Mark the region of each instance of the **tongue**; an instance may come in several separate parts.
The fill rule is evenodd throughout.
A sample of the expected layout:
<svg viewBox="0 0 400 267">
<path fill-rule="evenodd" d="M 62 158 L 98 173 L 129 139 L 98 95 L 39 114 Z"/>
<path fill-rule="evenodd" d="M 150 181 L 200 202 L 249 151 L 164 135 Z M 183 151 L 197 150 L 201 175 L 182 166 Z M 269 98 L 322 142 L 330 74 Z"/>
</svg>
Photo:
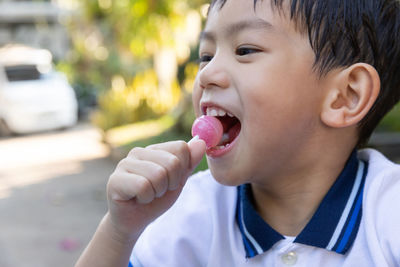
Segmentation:
<svg viewBox="0 0 400 267">
<path fill-rule="evenodd" d="M 225 145 L 232 142 L 237 136 L 239 133 L 241 128 L 241 124 L 238 122 L 232 126 L 232 127 L 227 130 L 227 132 L 224 132 L 223 136 L 219 144 L 217 145 Z"/>
</svg>

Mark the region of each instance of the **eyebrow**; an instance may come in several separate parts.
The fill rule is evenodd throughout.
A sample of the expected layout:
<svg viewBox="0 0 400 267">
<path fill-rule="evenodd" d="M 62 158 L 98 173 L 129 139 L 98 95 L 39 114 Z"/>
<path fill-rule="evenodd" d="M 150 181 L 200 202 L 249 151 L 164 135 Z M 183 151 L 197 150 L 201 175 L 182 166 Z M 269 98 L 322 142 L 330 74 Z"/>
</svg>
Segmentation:
<svg viewBox="0 0 400 267">
<path fill-rule="evenodd" d="M 223 29 L 224 35 L 227 36 L 237 35 L 239 32 L 251 29 L 258 29 L 267 30 L 271 31 L 274 28 L 272 24 L 264 20 L 260 19 L 255 19 L 253 20 L 247 20 L 238 22 L 230 25 Z M 201 31 L 199 41 L 206 40 L 214 42 L 215 42 L 216 38 L 215 33 L 206 31 Z"/>
</svg>

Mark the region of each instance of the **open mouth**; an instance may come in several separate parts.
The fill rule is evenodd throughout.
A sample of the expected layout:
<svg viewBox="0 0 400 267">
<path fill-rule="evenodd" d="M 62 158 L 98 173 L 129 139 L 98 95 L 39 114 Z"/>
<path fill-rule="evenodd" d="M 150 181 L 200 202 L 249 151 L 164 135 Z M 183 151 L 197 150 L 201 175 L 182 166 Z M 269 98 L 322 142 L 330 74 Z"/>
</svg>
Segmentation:
<svg viewBox="0 0 400 267">
<path fill-rule="evenodd" d="M 204 113 L 208 115 L 209 116 L 213 116 L 218 119 L 221 123 L 223 127 L 223 135 L 218 145 L 210 149 L 216 150 L 214 149 L 222 149 L 229 146 L 237 137 L 239 135 L 241 128 L 241 124 L 238 118 L 228 112 L 225 111 L 219 108 L 213 107 L 208 107 L 204 109 Z"/>
<path fill-rule="evenodd" d="M 220 142 L 216 147 L 217 148 L 222 148 L 227 146 L 234 141 L 239 134 L 241 129 L 241 124 L 239 120 L 235 117 L 231 117 L 227 115 L 226 115 L 222 117 L 219 116 L 217 117 L 221 122 L 223 126 L 223 135 Z"/>
</svg>

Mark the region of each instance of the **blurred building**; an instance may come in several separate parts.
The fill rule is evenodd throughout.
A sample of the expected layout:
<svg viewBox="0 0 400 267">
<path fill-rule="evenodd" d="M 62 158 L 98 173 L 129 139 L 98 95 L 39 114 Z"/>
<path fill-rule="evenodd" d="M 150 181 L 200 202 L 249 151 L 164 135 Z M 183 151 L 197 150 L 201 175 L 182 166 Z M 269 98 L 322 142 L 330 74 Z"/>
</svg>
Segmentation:
<svg viewBox="0 0 400 267">
<path fill-rule="evenodd" d="M 67 32 L 65 28 L 60 22 L 66 11 L 64 11 L 58 7 L 55 1 L 44 1 L 26 0 L 22 1 L 18 0 L 0 0 L 0 46 L 11 43 L 18 43 L 40 48 L 45 48 L 51 51 L 55 60 L 60 59 L 64 57 L 69 48 L 69 41 Z"/>
</svg>

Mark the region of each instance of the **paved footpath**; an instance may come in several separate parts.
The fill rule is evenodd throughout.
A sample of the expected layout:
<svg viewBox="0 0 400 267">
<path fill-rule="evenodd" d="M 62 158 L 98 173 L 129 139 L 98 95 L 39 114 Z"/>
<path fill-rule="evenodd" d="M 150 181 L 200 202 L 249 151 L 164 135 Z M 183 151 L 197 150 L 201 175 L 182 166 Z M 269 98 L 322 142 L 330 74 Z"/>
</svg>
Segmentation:
<svg viewBox="0 0 400 267">
<path fill-rule="evenodd" d="M 0 267 L 72 267 L 90 239 L 100 220 L 106 211 L 105 185 L 116 164 L 108 158 L 108 149 L 101 141 L 100 133 L 88 124 L 80 124 L 70 130 L 51 132 L 27 136 L 0 139 Z"/>
</svg>

